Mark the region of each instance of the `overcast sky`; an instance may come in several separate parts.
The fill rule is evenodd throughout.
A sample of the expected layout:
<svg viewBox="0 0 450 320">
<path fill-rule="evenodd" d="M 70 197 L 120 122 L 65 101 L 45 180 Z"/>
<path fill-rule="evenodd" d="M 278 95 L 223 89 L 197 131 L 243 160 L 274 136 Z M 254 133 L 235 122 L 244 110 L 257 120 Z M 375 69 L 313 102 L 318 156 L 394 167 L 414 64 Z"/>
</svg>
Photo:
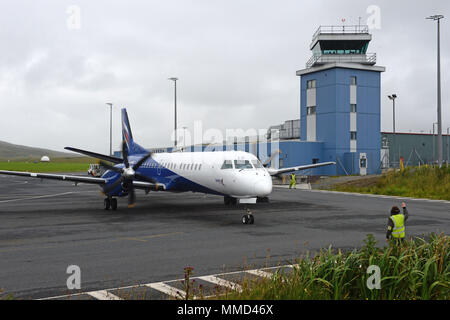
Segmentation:
<svg viewBox="0 0 450 320">
<path fill-rule="evenodd" d="M 379 29 L 371 29 L 373 37 L 367 52 L 377 52 L 377 64 L 387 68 L 382 75 L 382 131 L 392 131 L 392 105 L 386 96 L 397 92 L 396 131 L 429 132 L 436 118 L 436 23 L 425 19 L 427 15 L 442 14 L 447 17 L 441 22 L 442 106 L 443 130 L 450 126 L 449 53 L 450 2 L 446 0 L 434 1 L 339 1 L 199 0 L 129 1 L 1 0 L 0 5 L 0 140 L 13 143 L 61 150 L 66 146 L 80 147 L 105 153 L 109 152 L 109 110 L 105 103 L 114 102 L 113 123 L 114 150 L 120 145 L 120 107 L 127 107 L 135 140 L 146 147 L 159 147 L 171 145 L 170 135 L 173 127 L 173 84 L 167 77 L 178 76 L 178 125 L 193 129 L 194 120 L 202 120 L 203 129 L 250 128 L 260 129 L 299 117 L 299 78 L 295 74 L 296 70 L 303 69 L 311 54 L 309 47 L 313 34 L 319 25 L 341 25 L 344 17 L 346 25 L 365 23 L 372 15 L 366 9 L 373 4 L 380 8 Z"/>
</svg>

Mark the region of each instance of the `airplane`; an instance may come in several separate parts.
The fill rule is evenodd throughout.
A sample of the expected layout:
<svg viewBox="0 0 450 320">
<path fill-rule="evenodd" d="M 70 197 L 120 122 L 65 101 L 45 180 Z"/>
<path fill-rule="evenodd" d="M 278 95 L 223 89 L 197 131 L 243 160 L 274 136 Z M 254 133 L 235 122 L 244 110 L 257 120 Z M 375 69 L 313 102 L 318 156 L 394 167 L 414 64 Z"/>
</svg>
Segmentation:
<svg viewBox="0 0 450 320">
<path fill-rule="evenodd" d="M 67 181 L 78 183 L 95 184 L 100 186 L 105 196 L 104 203 L 104 210 L 117 210 L 117 197 L 128 197 L 128 207 L 134 207 L 136 198 L 134 189 L 143 189 L 147 194 L 151 191 L 188 192 L 188 191 L 223 196 L 225 205 L 236 205 L 240 199 L 256 198 L 256 202 L 268 202 L 268 197 L 272 191 L 272 177 L 284 173 L 326 166 L 335 164 L 335 162 L 326 162 L 279 169 L 266 168 L 254 154 L 241 151 L 181 152 L 163 153 L 155 153 L 149 152 L 134 141 L 126 109 L 121 109 L 122 132 L 122 158 L 97 153 L 71 147 L 64 147 L 68 150 L 99 159 L 101 165 L 107 169 L 101 177 L 93 177 L 57 174 L 21 172 L 0 170 L 0 174 Z M 242 219 L 243 224 L 253 224 L 254 218 L 252 214 L 247 213 Z"/>
</svg>

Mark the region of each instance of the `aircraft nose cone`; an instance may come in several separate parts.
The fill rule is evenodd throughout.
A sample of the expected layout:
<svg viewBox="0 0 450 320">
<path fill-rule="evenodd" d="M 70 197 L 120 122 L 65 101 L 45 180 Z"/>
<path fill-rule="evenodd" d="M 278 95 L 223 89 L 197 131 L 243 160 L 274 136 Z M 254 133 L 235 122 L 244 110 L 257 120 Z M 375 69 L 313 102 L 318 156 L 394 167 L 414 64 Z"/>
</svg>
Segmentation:
<svg viewBox="0 0 450 320">
<path fill-rule="evenodd" d="M 272 184 L 271 180 L 267 179 L 258 179 L 254 184 L 254 191 L 256 195 L 261 197 L 269 195 L 272 191 Z"/>
</svg>

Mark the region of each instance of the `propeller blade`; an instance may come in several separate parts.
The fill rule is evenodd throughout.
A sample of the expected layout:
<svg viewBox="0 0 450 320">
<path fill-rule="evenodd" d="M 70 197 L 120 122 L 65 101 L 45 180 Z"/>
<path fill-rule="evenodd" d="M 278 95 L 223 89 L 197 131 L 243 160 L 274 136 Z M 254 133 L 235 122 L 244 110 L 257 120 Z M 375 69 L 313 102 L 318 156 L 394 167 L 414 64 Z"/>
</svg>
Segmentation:
<svg viewBox="0 0 450 320">
<path fill-rule="evenodd" d="M 103 161 L 101 161 L 99 162 L 100 166 L 101 166 L 109 170 L 111 170 L 115 172 L 120 173 L 122 172 L 122 169 L 118 168 L 115 167 Z"/>
<path fill-rule="evenodd" d="M 128 199 L 128 206 L 129 208 L 134 207 L 135 203 L 136 196 L 135 195 L 134 187 L 131 186 L 131 188 L 129 192 Z"/>
<path fill-rule="evenodd" d="M 123 140 L 122 143 L 122 154 L 124 161 L 126 169 L 127 168 L 129 168 L 128 155 L 128 153 L 125 140 Z"/>
<path fill-rule="evenodd" d="M 122 175 L 120 178 L 115 181 L 112 185 L 108 186 L 105 187 L 104 190 L 105 193 L 108 193 L 112 191 L 118 187 L 123 181 L 124 179 Z"/>
<path fill-rule="evenodd" d="M 152 156 L 152 153 L 150 153 L 140 159 L 133 167 L 133 170 L 136 171 L 146 160 Z"/>
</svg>

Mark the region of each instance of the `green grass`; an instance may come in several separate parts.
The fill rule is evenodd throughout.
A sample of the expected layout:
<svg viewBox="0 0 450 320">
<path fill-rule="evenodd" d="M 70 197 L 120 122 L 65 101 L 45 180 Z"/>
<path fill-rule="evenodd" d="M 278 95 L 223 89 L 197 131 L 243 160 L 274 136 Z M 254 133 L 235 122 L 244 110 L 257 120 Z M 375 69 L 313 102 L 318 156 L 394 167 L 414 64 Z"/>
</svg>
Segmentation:
<svg viewBox="0 0 450 320">
<path fill-rule="evenodd" d="M 0 170 L 16 171 L 39 172 L 80 172 L 87 171 L 89 167 L 89 163 L 96 163 L 97 160 L 90 158 L 64 158 L 60 159 L 55 159 L 48 163 L 40 162 L 35 163 L 31 161 L 27 162 L 26 161 L 18 162 L 0 162 Z"/>
<path fill-rule="evenodd" d="M 448 236 L 432 234 L 428 237 L 411 239 L 398 247 L 392 244 L 379 249 L 372 235 L 368 235 L 364 246 L 360 249 L 345 253 L 340 250 L 335 251 L 331 248 L 324 250 L 313 256 L 306 255 L 298 260 L 298 265 L 291 274 L 275 273 L 271 279 L 252 281 L 247 280 L 240 284 L 243 288 L 241 293 L 234 292 L 214 297 L 214 299 L 234 299 L 255 300 L 264 299 L 269 300 L 326 299 L 391 300 L 396 299 L 407 300 L 450 299 L 450 240 Z M 371 289 L 367 287 L 367 279 L 371 274 L 367 274 L 367 268 L 371 265 L 377 265 L 381 272 L 381 289 Z"/>
<path fill-rule="evenodd" d="M 450 200 L 450 166 L 434 167 L 409 167 L 402 171 L 389 172 L 384 174 L 379 178 L 371 181 L 366 185 L 362 182 L 358 181 L 345 183 L 334 186 L 332 190 L 341 191 L 400 196 L 420 198 L 425 198 L 446 200 Z"/>
</svg>

